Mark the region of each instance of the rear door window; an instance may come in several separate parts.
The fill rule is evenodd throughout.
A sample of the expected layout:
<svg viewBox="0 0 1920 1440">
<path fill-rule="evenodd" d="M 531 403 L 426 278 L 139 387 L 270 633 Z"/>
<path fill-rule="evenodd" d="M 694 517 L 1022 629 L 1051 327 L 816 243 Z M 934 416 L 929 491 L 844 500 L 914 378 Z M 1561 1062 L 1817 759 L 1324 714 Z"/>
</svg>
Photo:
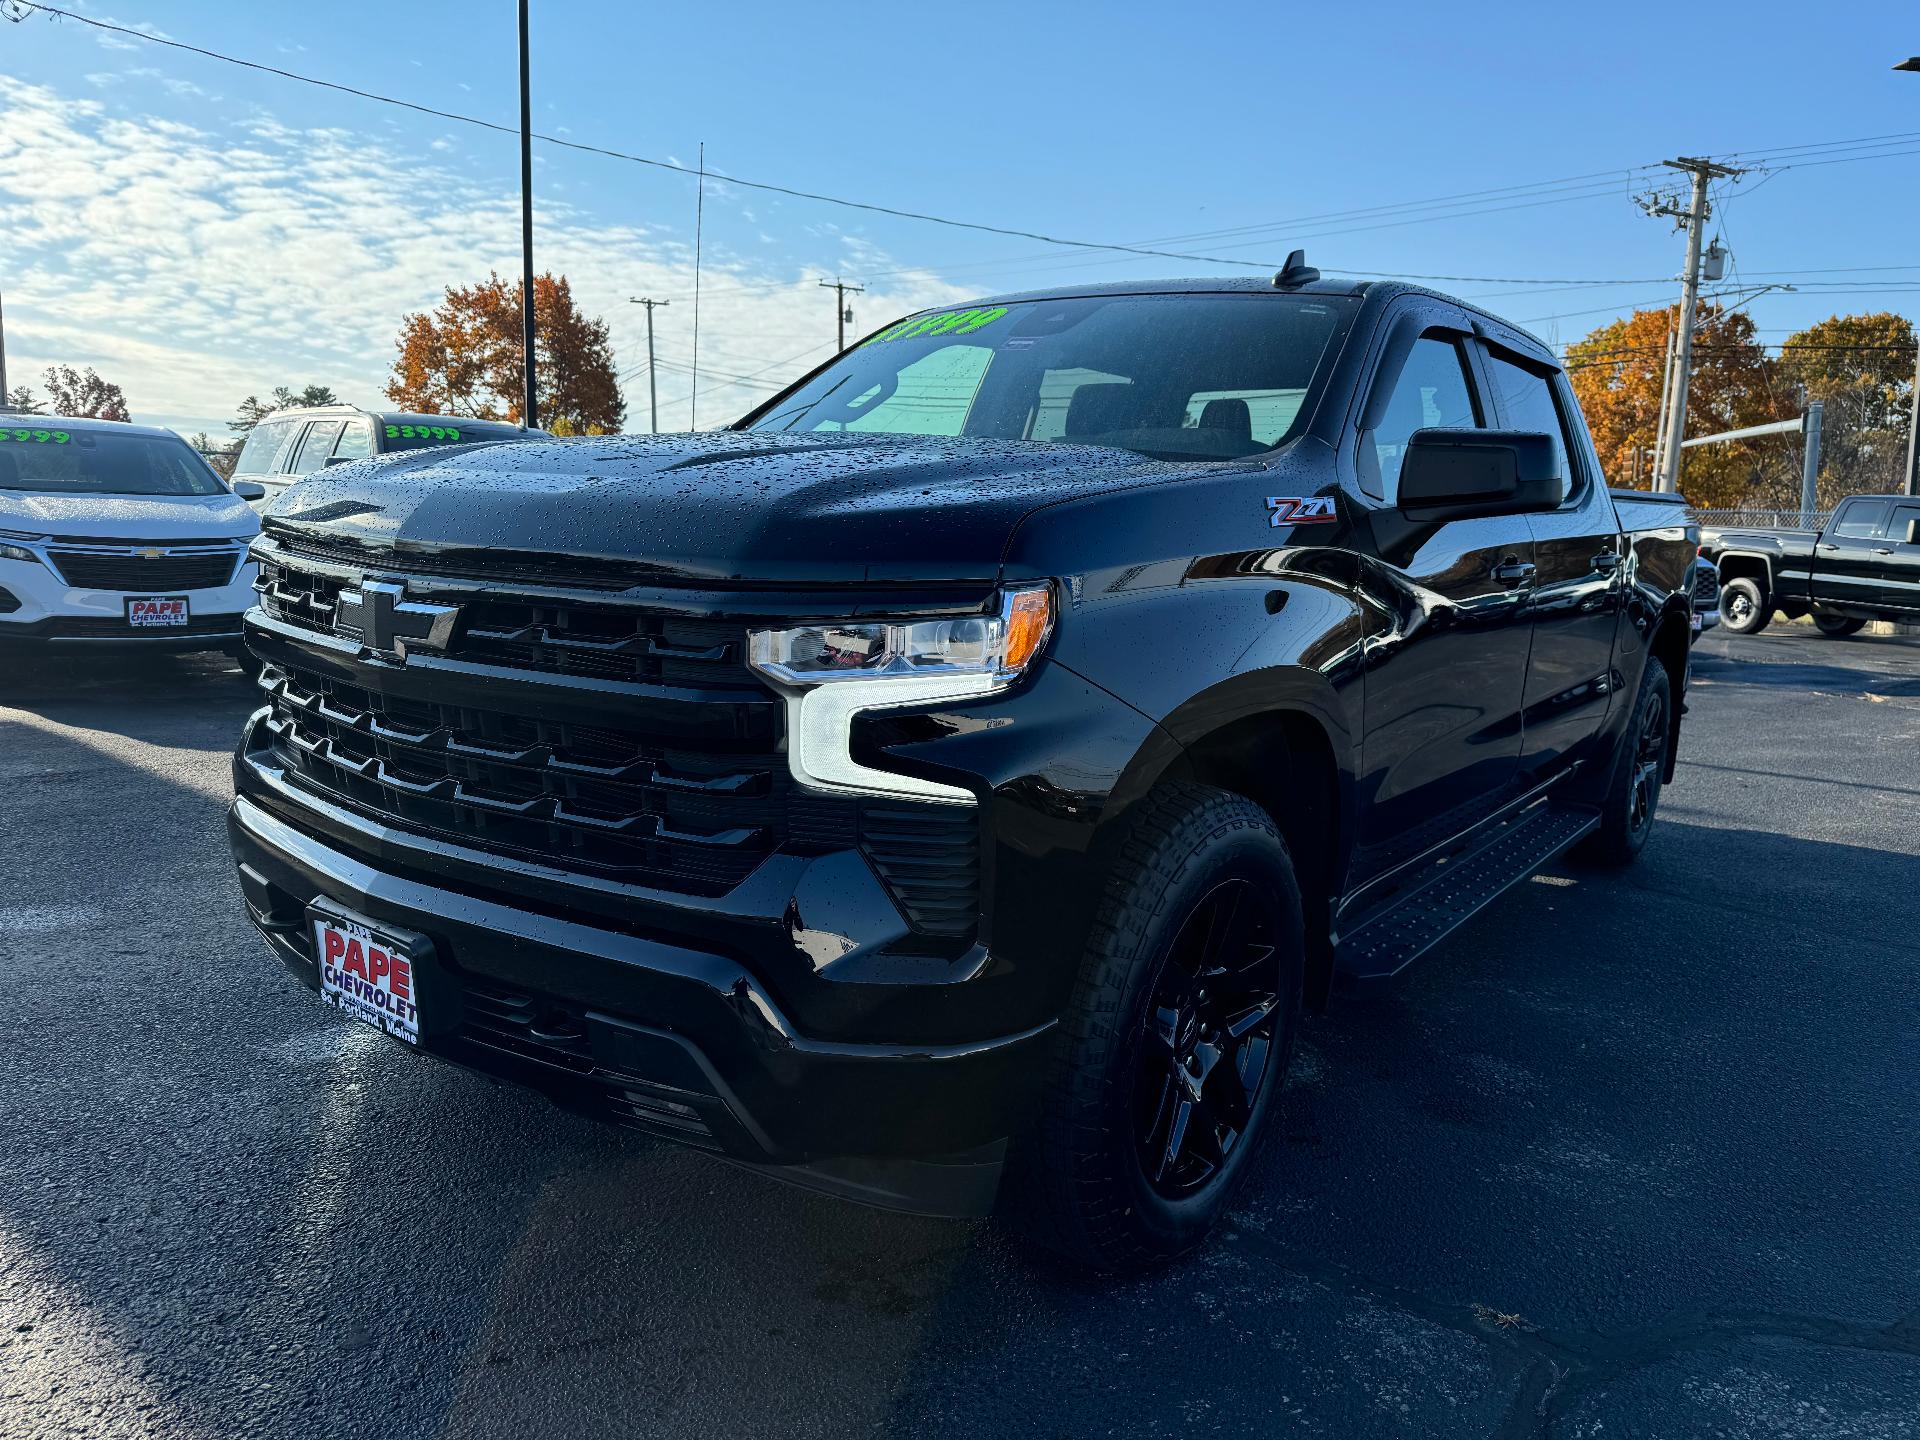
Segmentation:
<svg viewBox="0 0 1920 1440">
<path fill-rule="evenodd" d="M 344 424 L 341 420 L 315 421 L 309 428 L 289 472 L 305 476 L 322 467 L 340 437 Z"/>
<path fill-rule="evenodd" d="M 1886 502 L 1860 501 L 1849 501 L 1839 512 L 1833 532 L 1836 536 L 1852 538 L 1873 538 L 1881 535 L 1888 508 Z"/>
<path fill-rule="evenodd" d="M 301 420 L 267 420 L 254 426 L 243 445 L 235 464 L 234 475 L 239 476 L 284 473 L 280 462 L 283 453 L 302 425 Z"/>
<path fill-rule="evenodd" d="M 1909 539 L 1910 528 L 1920 521 L 1920 505 L 1903 505 L 1895 506 L 1891 521 L 1886 530 L 1887 537 L 1896 543 L 1905 544 L 1920 544 L 1920 532 L 1913 540 Z"/>
<path fill-rule="evenodd" d="M 1497 353 L 1487 355 L 1489 380 L 1495 394 L 1497 411 L 1502 417 L 1501 424 L 1507 429 L 1532 433 L 1545 433 L 1553 437 L 1563 502 L 1572 492 L 1572 477 L 1564 421 L 1546 376 L 1511 362 Z"/>
<path fill-rule="evenodd" d="M 372 453 L 372 429 L 369 421 L 355 420 L 346 423 L 332 452 L 332 459 L 351 459 L 364 458 Z"/>
</svg>

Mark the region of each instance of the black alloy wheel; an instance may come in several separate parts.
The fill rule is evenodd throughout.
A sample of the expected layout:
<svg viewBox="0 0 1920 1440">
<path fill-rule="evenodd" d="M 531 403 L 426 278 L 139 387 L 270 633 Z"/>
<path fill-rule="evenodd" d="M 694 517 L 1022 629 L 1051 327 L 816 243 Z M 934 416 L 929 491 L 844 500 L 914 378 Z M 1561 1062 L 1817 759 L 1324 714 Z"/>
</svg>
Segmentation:
<svg viewBox="0 0 1920 1440">
<path fill-rule="evenodd" d="M 1159 1194 L 1176 1199 L 1204 1189 L 1220 1172 L 1245 1133 L 1272 1068 L 1284 980 L 1276 943 L 1283 922 L 1277 901 L 1247 878 L 1228 878 L 1215 885 L 1188 915 L 1159 971 L 1143 1023 L 1135 1069 L 1134 1104 L 1137 1155 L 1146 1180 Z"/>
<path fill-rule="evenodd" d="M 1639 730 L 1634 742 L 1633 768 L 1627 814 L 1628 830 L 1637 842 L 1643 840 L 1653 821 L 1663 781 L 1669 730 L 1667 711 L 1670 692 L 1665 685 L 1650 690 L 1640 708 Z"/>
</svg>

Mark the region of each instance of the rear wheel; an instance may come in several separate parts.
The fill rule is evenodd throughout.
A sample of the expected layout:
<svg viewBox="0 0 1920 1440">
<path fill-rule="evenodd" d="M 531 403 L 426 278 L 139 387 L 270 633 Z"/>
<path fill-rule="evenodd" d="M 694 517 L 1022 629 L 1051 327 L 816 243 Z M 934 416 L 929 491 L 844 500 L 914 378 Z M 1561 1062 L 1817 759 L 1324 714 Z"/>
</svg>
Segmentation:
<svg viewBox="0 0 1920 1440">
<path fill-rule="evenodd" d="M 1301 901 L 1287 849 L 1267 813 L 1243 797 L 1204 787 L 1176 784 L 1150 796 L 1108 880 L 1049 1072 L 1036 1125 L 1014 1148 L 1002 1196 L 1002 1217 L 1033 1242 L 1093 1270 L 1134 1270 L 1177 1256 L 1198 1244 L 1217 1220 L 1255 1153 L 1286 1070 L 1301 1002 L 1304 944 Z"/>
<path fill-rule="evenodd" d="M 1616 756 L 1599 827 L 1580 845 L 1580 856 L 1594 863 L 1616 867 L 1628 865 L 1638 856 L 1651 831 L 1665 777 L 1667 753 L 1671 735 L 1672 685 L 1667 670 L 1657 657 L 1649 657 L 1633 715 Z"/>
<path fill-rule="evenodd" d="M 1763 630 L 1771 620 L 1772 610 L 1758 582 L 1750 578 L 1740 577 L 1725 582 L 1720 590 L 1719 605 L 1722 624 L 1734 633 L 1752 634 Z"/>
<path fill-rule="evenodd" d="M 1814 625 L 1824 635 L 1837 638 L 1848 636 L 1858 632 L 1866 623 L 1865 619 L 1829 614 L 1816 614 L 1813 618 Z"/>
</svg>

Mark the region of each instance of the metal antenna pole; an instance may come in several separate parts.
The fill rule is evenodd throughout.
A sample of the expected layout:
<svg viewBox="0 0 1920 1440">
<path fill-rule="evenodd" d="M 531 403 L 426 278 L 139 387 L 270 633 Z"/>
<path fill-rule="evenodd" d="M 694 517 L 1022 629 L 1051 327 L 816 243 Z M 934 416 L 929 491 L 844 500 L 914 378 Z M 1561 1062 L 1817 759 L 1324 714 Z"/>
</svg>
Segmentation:
<svg viewBox="0 0 1920 1440">
<path fill-rule="evenodd" d="M 4 297 L 0 294 L 0 411 L 9 407 L 9 392 L 7 384 L 5 348 L 4 319 Z"/>
<path fill-rule="evenodd" d="M 864 294 L 864 287 L 849 285 L 838 279 L 832 282 L 822 281 L 818 283 L 820 287 L 834 290 L 836 294 L 837 352 L 845 352 L 845 327 L 850 314 L 846 301 L 847 294 Z"/>
<path fill-rule="evenodd" d="M 640 297 L 631 297 L 629 302 L 645 306 L 647 314 L 648 372 L 652 434 L 658 434 L 657 388 L 654 355 L 654 335 L 653 312 L 656 308 L 668 306 L 672 302 Z"/>
<path fill-rule="evenodd" d="M 529 28 L 528 0 L 518 0 L 523 265 L 522 281 L 524 394 L 522 425 L 536 429 L 539 423 L 537 393 L 533 245 L 533 224 L 531 202 L 532 166 L 530 104 Z"/>
</svg>

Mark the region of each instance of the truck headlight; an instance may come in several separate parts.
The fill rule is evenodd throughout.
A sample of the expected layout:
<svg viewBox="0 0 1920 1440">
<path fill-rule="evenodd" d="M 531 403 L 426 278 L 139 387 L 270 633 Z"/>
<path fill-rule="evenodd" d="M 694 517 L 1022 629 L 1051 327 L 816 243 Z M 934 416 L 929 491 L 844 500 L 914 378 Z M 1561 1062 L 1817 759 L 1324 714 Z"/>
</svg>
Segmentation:
<svg viewBox="0 0 1920 1440">
<path fill-rule="evenodd" d="M 39 556 L 32 551 L 16 545 L 0 543 L 0 560 L 10 560 L 37 564 L 41 563 Z"/>
<path fill-rule="evenodd" d="M 923 707 L 990 694 L 1014 683 L 1042 649 L 1054 619 L 1052 587 L 1043 585 L 1003 591 L 996 613 L 912 622 L 823 622 L 749 633 L 749 665 L 779 688 L 787 704 L 789 768 L 798 782 L 836 792 L 973 804 L 973 794 L 958 787 L 859 765 L 850 753 L 852 719 L 861 711 Z"/>
</svg>

